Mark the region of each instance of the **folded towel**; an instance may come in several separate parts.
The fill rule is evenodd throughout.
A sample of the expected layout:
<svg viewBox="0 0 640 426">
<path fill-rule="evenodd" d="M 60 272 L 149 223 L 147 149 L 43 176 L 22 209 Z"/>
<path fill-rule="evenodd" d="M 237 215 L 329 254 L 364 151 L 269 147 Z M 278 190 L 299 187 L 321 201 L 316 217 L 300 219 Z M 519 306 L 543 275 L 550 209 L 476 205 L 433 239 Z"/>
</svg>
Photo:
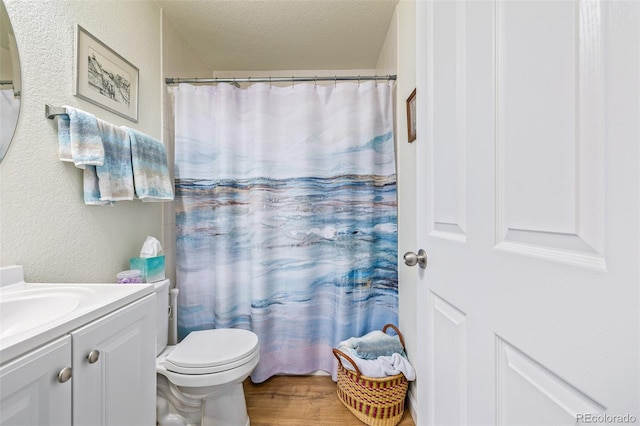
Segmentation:
<svg viewBox="0 0 640 426">
<path fill-rule="evenodd" d="M 117 126 L 102 120 L 98 119 L 97 122 L 104 149 L 104 164 L 95 168 L 98 176 L 99 200 L 106 201 L 133 200 L 134 196 L 134 188 L 132 168 L 131 147 L 129 134 L 126 128 Z"/>
<path fill-rule="evenodd" d="M 382 378 L 395 375 L 402 373 L 408 381 L 412 381 L 416 379 L 415 370 L 409 361 L 397 352 L 390 356 L 381 356 L 376 359 L 370 360 L 363 359 L 356 357 L 350 357 L 355 363 L 362 374 L 372 378 Z M 347 370 L 355 371 L 354 366 L 347 360 L 341 356 L 341 363 Z M 337 348 L 348 354 L 345 348 Z"/>
<path fill-rule="evenodd" d="M 149 136 L 135 130 L 129 128 L 128 131 L 130 136 L 134 184 L 136 196 L 144 201 L 158 201 L 173 200 L 173 186 L 170 179 L 165 148 L 161 142 Z"/>
<path fill-rule="evenodd" d="M 91 114 L 71 107 L 65 106 L 67 114 L 59 116 L 58 123 L 59 157 L 61 161 L 73 162 L 78 167 L 83 169 L 87 165 L 102 165 L 104 162 L 104 150 L 96 118 Z"/>
<path fill-rule="evenodd" d="M 101 196 L 99 186 L 99 181 L 96 169 L 96 166 L 87 165 L 83 171 L 83 183 L 84 201 L 86 205 L 91 205 L 112 206 L 115 204 L 113 201 L 101 200 Z"/>
<path fill-rule="evenodd" d="M 375 359 L 381 356 L 390 356 L 395 353 L 399 353 L 404 354 L 404 348 L 398 336 L 391 336 L 380 330 L 375 330 L 361 337 L 353 337 L 339 343 L 338 346 L 351 349 L 350 353 L 362 359 Z"/>
</svg>

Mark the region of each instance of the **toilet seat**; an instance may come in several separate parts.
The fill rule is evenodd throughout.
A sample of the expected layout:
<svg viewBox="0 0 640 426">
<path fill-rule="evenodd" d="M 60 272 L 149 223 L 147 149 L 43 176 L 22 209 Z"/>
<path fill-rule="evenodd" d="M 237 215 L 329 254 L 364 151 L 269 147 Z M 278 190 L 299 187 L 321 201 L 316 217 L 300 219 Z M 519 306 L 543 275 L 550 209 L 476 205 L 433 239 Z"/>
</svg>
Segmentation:
<svg viewBox="0 0 640 426">
<path fill-rule="evenodd" d="M 192 332 L 169 352 L 163 362 L 165 370 L 180 374 L 191 375 L 197 375 L 217 373 L 233 369 L 241 366 L 252 360 L 258 350 L 258 338 L 255 333 L 240 329 L 212 329 Z"/>
</svg>

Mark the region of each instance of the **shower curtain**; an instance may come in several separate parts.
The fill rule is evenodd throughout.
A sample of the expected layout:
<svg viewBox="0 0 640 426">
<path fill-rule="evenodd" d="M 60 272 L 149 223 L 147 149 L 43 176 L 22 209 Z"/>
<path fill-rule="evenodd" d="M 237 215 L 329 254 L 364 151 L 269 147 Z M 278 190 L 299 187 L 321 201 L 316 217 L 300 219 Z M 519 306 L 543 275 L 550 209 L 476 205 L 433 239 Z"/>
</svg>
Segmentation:
<svg viewBox="0 0 640 426">
<path fill-rule="evenodd" d="M 241 90 L 230 85 L 198 86 L 182 84 L 174 88 L 176 125 L 175 148 L 178 312 L 179 338 L 194 330 L 217 328 L 240 328 L 254 331 L 260 340 L 260 363 L 252 375 L 253 382 L 261 382 L 275 374 L 306 374 L 319 370 L 330 372 L 335 380 L 336 362 L 331 350 L 339 341 L 382 328 L 385 323 L 397 323 L 397 209 L 391 83 L 362 82 L 330 85 L 298 84 L 283 88 L 260 83 Z"/>
</svg>

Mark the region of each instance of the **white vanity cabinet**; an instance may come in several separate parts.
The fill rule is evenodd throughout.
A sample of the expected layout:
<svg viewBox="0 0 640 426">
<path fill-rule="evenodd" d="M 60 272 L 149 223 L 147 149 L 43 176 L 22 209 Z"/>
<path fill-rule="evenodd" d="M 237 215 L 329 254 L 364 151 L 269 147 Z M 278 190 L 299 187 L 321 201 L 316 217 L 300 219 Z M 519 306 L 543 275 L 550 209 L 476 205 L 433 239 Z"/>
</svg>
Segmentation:
<svg viewBox="0 0 640 426">
<path fill-rule="evenodd" d="M 142 426 L 155 424 L 155 401 L 156 387 L 155 364 L 155 316 L 156 310 L 155 295 L 150 294 L 116 309 L 104 312 L 84 323 L 78 323 L 53 342 L 44 344 L 0 366 L 0 425 L 39 425 L 64 426 L 68 425 L 89 426 Z M 62 371 L 69 366 L 71 371 L 71 378 L 67 381 L 68 370 Z"/>
<path fill-rule="evenodd" d="M 134 303 L 71 332 L 73 347 L 73 425 L 86 425 L 139 426 L 155 424 L 156 377 L 155 366 L 155 296 L 148 296 Z"/>
<path fill-rule="evenodd" d="M 66 376 L 71 365 L 71 337 L 67 335 L 41 347 L 0 367 L 0 425 L 40 425 L 71 426 L 71 414 L 72 382 Z"/>
</svg>

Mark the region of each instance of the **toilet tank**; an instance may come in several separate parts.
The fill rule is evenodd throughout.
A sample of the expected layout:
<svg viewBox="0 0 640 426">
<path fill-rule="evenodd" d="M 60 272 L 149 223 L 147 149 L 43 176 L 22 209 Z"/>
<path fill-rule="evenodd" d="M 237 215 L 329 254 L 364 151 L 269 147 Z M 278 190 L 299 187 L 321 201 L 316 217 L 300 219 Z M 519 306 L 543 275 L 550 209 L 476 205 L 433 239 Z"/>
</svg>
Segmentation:
<svg viewBox="0 0 640 426">
<path fill-rule="evenodd" d="M 168 340 L 169 316 L 169 308 L 170 300 L 169 296 L 170 280 L 167 279 L 160 281 L 154 283 L 156 298 L 157 311 L 156 326 L 156 356 L 158 355 L 166 348 Z"/>
</svg>

